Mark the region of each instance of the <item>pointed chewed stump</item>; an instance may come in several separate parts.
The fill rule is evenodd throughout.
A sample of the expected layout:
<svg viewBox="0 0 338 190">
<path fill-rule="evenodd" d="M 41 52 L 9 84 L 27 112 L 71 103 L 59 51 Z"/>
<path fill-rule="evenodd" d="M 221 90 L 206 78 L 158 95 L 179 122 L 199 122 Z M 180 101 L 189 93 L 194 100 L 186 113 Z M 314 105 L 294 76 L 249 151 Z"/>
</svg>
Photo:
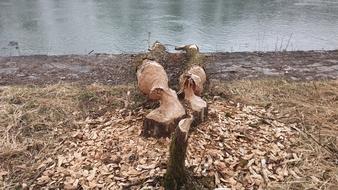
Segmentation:
<svg viewBox="0 0 338 190">
<path fill-rule="evenodd" d="M 146 59 L 141 63 L 137 70 L 137 75 L 138 85 L 140 90 L 143 94 L 147 95 L 149 99 L 160 102 L 160 106 L 154 110 L 149 113 L 145 118 L 143 123 L 143 127 L 142 134 L 147 137 L 151 136 L 156 137 L 166 137 L 170 135 L 175 129 L 178 123 L 185 115 L 185 110 L 178 99 L 176 92 L 168 87 L 168 78 L 166 73 L 163 67 L 157 62 Z"/>
<path fill-rule="evenodd" d="M 208 107 L 207 102 L 203 100 L 200 96 L 202 95 L 204 84 L 206 81 L 206 74 L 203 68 L 203 56 L 199 54 L 199 49 L 197 45 L 185 45 L 187 46 L 177 47 L 176 50 L 182 50 L 186 51 L 187 56 L 186 69 L 180 77 L 179 79 L 180 91 L 178 92 L 179 96 L 184 98 L 188 103 L 189 109 L 194 117 L 193 126 L 196 126 L 206 120 L 208 115 Z"/>
<path fill-rule="evenodd" d="M 180 83 L 182 80 L 182 90 L 184 94 L 184 98 L 187 102 L 188 103 L 188 107 L 194 117 L 193 125 L 194 127 L 201 123 L 205 121 L 208 115 L 208 106 L 206 101 L 205 101 L 199 96 L 202 90 L 201 88 L 200 90 L 201 84 L 201 78 L 191 72 L 188 71 L 188 72 L 184 74 L 181 78 Z M 198 69 L 194 67 L 190 69 Z"/>
<path fill-rule="evenodd" d="M 185 167 L 185 162 L 186 154 L 188 143 L 189 132 L 190 128 L 193 118 L 189 117 L 181 120 L 176 128 L 175 132 L 172 136 L 172 140 L 170 146 L 170 153 L 166 173 L 164 177 L 164 185 L 166 189 L 173 190 L 181 189 L 181 187 L 186 185 L 188 181 L 188 174 Z"/>
</svg>

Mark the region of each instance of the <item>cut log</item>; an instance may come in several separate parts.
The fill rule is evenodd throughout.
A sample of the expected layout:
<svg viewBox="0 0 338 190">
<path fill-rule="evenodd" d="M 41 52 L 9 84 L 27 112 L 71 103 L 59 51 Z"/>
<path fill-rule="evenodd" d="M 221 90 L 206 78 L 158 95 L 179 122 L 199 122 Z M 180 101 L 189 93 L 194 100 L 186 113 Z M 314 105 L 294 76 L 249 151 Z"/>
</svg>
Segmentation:
<svg viewBox="0 0 338 190">
<path fill-rule="evenodd" d="M 149 51 L 148 53 L 147 51 L 146 58 L 152 60 L 153 60 L 160 63 L 164 63 L 167 59 L 169 55 L 169 54 L 166 49 L 166 47 L 162 44 L 160 42 L 156 41 L 152 46 L 152 47 L 148 49 Z"/>
<path fill-rule="evenodd" d="M 185 110 L 179 101 L 176 92 L 168 87 L 168 78 L 166 73 L 161 65 L 157 62 L 145 59 L 137 71 L 138 86 L 140 90 L 143 94 L 147 95 L 149 99 L 157 101 L 157 99 L 160 103 L 160 106 L 154 110 L 149 113 L 145 118 L 143 124 L 142 134 L 145 136 L 164 137 L 169 136 L 175 129 L 179 120 L 185 116 Z"/>
<path fill-rule="evenodd" d="M 143 54 L 136 54 L 133 60 L 133 67 L 134 67 L 136 72 L 143 63 L 144 60 L 150 60 L 154 61 L 158 63 L 165 63 L 168 57 L 169 57 L 169 53 L 164 45 L 157 41 L 147 50 L 149 50 L 147 53 Z"/>
<path fill-rule="evenodd" d="M 186 51 L 187 57 L 186 65 L 186 69 L 180 77 L 179 80 L 180 89 L 178 93 L 180 97 L 184 98 L 188 102 L 189 108 L 190 108 L 195 119 L 194 118 L 193 126 L 196 126 L 206 120 L 208 113 L 208 106 L 206 102 L 201 97 L 204 87 L 204 85 L 207 79 L 206 74 L 203 68 L 203 59 L 199 53 L 199 49 L 197 45 L 185 45 L 187 46 L 177 47 L 174 49 L 178 50 L 182 50 Z"/>
<path fill-rule="evenodd" d="M 151 46 L 153 47 L 149 48 L 149 51 L 152 52 L 158 52 L 162 53 L 166 52 L 166 50 L 165 46 L 158 41 L 157 41 Z"/>
<path fill-rule="evenodd" d="M 194 57 L 199 54 L 199 47 L 195 44 L 188 44 L 190 45 L 177 46 L 176 45 L 175 50 L 182 50 L 186 52 L 187 53 L 187 57 L 190 58 Z"/>
<path fill-rule="evenodd" d="M 191 124 L 193 120 L 192 116 L 191 118 L 182 119 L 179 123 L 176 129 L 174 134 L 172 136 L 172 140 L 170 146 L 170 154 L 168 162 L 167 169 L 165 176 L 164 183 L 165 188 L 171 190 L 175 190 L 179 189 L 187 183 L 188 176 L 187 172 L 185 168 L 185 163 L 186 153 L 188 142 L 189 132 Z"/>
<path fill-rule="evenodd" d="M 204 67 L 204 57 L 199 51 L 199 47 L 195 44 L 189 44 L 191 45 L 187 45 L 175 47 L 175 50 L 182 50 L 186 52 L 186 60 L 187 60 L 185 64 L 186 67 L 185 70 L 188 68 L 189 68 L 194 65 Z"/>
</svg>

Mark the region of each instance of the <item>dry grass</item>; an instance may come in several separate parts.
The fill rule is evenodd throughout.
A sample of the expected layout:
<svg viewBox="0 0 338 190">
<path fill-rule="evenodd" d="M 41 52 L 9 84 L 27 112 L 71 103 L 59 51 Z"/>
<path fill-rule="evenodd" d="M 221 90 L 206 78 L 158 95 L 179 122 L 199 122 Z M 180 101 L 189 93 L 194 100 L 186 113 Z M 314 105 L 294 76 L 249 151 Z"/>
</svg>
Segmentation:
<svg viewBox="0 0 338 190">
<path fill-rule="evenodd" d="M 271 189 L 338 189 L 338 146 L 337 142 L 338 132 L 338 81 L 291 82 L 280 79 L 262 79 L 264 80 L 240 81 L 236 81 L 225 84 L 217 83 L 211 86 L 212 91 L 217 94 L 225 96 L 231 100 L 264 106 L 272 106 L 281 111 L 282 113 L 279 119 L 285 123 L 294 124 L 296 130 L 300 131 L 299 143 L 294 147 L 298 152 L 302 153 L 303 160 L 297 164 L 300 171 L 303 175 L 289 180 L 282 184 L 271 184 Z"/>
<path fill-rule="evenodd" d="M 85 87 L 72 84 L 59 84 L 44 87 L 30 86 L 0 87 L 0 187 L 7 186 L 15 187 L 21 180 L 31 178 L 30 182 L 36 180 L 42 170 L 36 163 L 55 154 L 58 149 L 57 144 L 61 144 L 73 130 L 79 127 L 76 123 L 77 120 L 82 120 L 88 116 L 92 118 L 99 117 L 109 111 L 127 106 L 138 107 L 138 105 L 126 105 L 127 99 L 132 98 L 137 103 L 142 102 L 142 97 L 138 96 L 133 86 L 121 86 L 113 87 L 94 84 Z M 247 104 L 256 104 L 268 107 L 272 106 L 281 111 L 279 119 L 284 123 L 293 124 L 294 128 L 300 132 L 299 142 L 294 147 L 297 152 L 301 153 L 302 161 L 293 163 L 298 166 L 301 176 L 293 176 L 283 183 L 270 184 L 270 189 L 338 189 L 338 169 L 337 165 L 338 159 L 337 151 L 338 121 L 338 81 L 292 82 L 279 79 L 265 79 L 267 80 L 237 81 L 225 84 L 217 84 L 213 83 L 210 87 L 211 97 L 215 95 L 224 95 L 233 102 L 243 102 Z M 3 175 L 11 179 L 11 184 L 4 184 Z M 132 91 L 133 97 L 126 96 L 126 91 Z"/>
<path fill-rule="evenodd" d="M 93 118 L 101 116 L 106 112 L 124 106 L 126 92 L 132 88 L 131 86 L 117 86 L 113 87 L 94 84 L 85 87 L 77 85 L 65 84 L 59 84 L 44 87 L 32 86 L 21 86 L 1 87 L 0 92 L 0 175 L 0 187 L 3 185 L 1 180 L 3 175 L 7 175 L 7 172 L 1 172 L 2 171 L 12 171 L 9 174 L 14 184 L 25 178 L 30 177 L 35 178 L 36 170 L 38 167 L 36 164 L 39 159 L 55 153 L 49 150 L 55 150 L 55 144 L 67 137 L 68 133 L 77 127 L 75 121 L 89 116 Z"/>
</svg>

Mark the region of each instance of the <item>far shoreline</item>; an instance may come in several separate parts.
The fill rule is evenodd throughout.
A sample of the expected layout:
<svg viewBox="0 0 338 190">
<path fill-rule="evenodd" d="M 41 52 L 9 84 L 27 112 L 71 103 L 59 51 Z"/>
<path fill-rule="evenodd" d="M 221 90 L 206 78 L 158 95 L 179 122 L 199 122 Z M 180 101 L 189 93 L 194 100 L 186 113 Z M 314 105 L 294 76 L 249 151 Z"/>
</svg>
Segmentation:
<svg viewBox="0 0 338 190">
<path fill-rule="evenodd" d="M 60 82 L 77 82 L 81 84 L 99 83 L 115 85 L 131 83 L 135 81 L 134 71 L 132 66 L 138 56 L 144 55 L 144 51 L 140 53 L 123 53 L 119 54 L 93 53 L 89 55 L 78 55 L 74 54 L 64 55 L 29 55 L 2 57 L 0 55 L 0 85 L 10 85 L 33 84 L 39 85 L 50 84 L 54 84 Z M 309 51 L 277 51 L 263 52 L 259 51 L 255 52 L 203 52 L 206 57 L 206 71 L 210 79 L 225 81 L 234 80 L 273 77 L 283 78 L 297 81 L 300 80 L 307 80 L 338 79 L 338 50 L 313 50 Z M 163 63 L 165 68 L 169 74 L 169 78 L 176 79 L 178 74 L 174 66 L 181 63 L 182 57 L 182 53 L 169 53 L 170 57 L 168 63 Z"/>
<path fill-rule="evenodd" d="M 250 54 L 254 53 L 259 54 L 270 54 L 291 53 L 304 53 L 308 52 L 319 53 L 323 53 L 338 52 L 338 49 L 324 49 L 320 50 L 295 50 L 271 51 L 273 50 L 265 51 L 201 51 L 201 53 L 206 55 L 221 54 Z M 100 52 L 96 52 L 92 50 L 87 53 L 79 53 L 59 54 L 48 54 L 50 53 L 42 54 L 33 54 L 10 55 L 1 55 L 0 53 L 0 58 L 22 57 L 29 57 L 42 56 L 40 57 L 49 56 L 53 57 L 56 56 L 88 56 L 109 55 L 136 55 L 145 54 L 146 52 L 147 51 L 133 52 L 122 52 L 118 53 Z M 174 54 L 179 53 L 179 51 L 168 51 L 169 53 Z"/>
</svg>

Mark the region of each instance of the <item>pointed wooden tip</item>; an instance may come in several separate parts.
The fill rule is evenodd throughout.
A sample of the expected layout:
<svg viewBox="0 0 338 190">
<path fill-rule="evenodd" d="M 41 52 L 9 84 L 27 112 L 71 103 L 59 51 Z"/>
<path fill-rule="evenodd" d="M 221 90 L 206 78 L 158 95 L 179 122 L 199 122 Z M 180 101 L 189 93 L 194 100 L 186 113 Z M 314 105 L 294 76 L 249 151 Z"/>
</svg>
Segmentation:
<svg viewBox="0 0 338 190">
<path fill-rule="evenodd" d="M 193 50 L 199 51 L 199 47 L 195 44 L 190 44 L 188 45 L 177 46 L 176 45 L 175 50 L 184 50 L 185 51 L 195 49 Z"/>
<path fill-rule="evenodd" d="M 183 119 L 179 122 L 178 126 L 182 132 L 188 133 L 190 129 L 190 127 L 194 119 L 193 120 L 193 116 L 189 116 L 191 117 Z"/>
<path fill-rule="evenodd" d="M 175 46 L 175 50 L 184 50 L 186 46 L 184 45 L 182 46 Z"/>
</svg>

